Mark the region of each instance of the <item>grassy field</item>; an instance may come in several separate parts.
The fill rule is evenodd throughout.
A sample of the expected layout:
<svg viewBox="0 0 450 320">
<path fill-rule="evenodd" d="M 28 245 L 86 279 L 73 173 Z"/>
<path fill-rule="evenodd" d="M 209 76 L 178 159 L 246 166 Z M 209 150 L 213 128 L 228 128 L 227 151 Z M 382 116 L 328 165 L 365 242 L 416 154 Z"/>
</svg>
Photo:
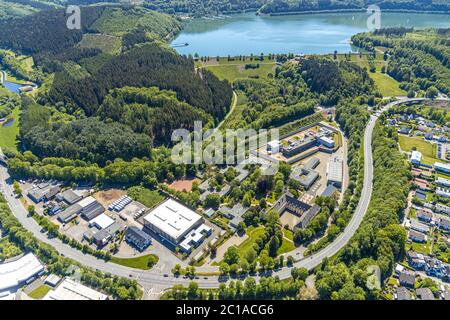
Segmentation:
<svg viewBox="0 0 450 320">
<path fill-rule="evenodd" d="M 383 54 L 378 53 L 375 60 L 376 72 L 374 73 L 370 72 L 369 68 L 370 69 L 367 55 L 363 55 L 360 58 L 359 55 L 351 55 L 351 61 L 354 62 L 363 68 L 366 68 L 370 77 L 374 80 L 375 84 L 383 96 L 387 97 L 394 96 L 405 96 L 407 93 L 403 90 L 399 88 L 399 82 L 394 79 L 388 75 L 381 73 L 381 69 L 384 64 L 387 68 L 387 63 L 383 59 Z M 339 55 L 337 60 L 341 60 L 345 59 L 343 55 Z"/>
<path fill-rule="evenodd" d="M 203 64 L 204 67 L 212 72 L 221 80 L 225 79 L 231 82 L 233 82 L 238 79 L 247 78 L 259 78 L 263 79 L 268 78 L 269 73 L 273 73 L 276 64 L 274 60 L 269 60 L 266 58 L 262 61 L 257 60 L 249 61 L 251 60 L 241 61 L 237 59 L 229 62 L 227 58 L 220 58 L 218 62 L 214 60 Z M 251 69 L 245 69 L 245 64 L 252 64 L 254 65 L 259 64 L 259 68 Z"/>
<path fill-rule="evenodd" d="M 15 108 L 12 113 L 12 118 L 14 118 L 14 122 L 11 126 L 5 127 L 1 126 L 0 129 L 0 147 L 8 147 L 9 149 L 17 151 L 16 139 L 18 134 L 19 134 L 19 118 L 20 112 L 19 108 Z"/>
<path fill-rule="evenodd" d="M 31 298 L 36 299 L 42 299 L 51 289 L 52 288 L 46 285 L 42 285 L 40 286 L 28 294 Z"/>
<path fill-rule="evenodd" d="M 399 135 L 399 143 L 402 150 L 408 152 L 412 151 L 413 147 L 415 147 L 417 151 L 421 152 L 423 156 L 422 161 L 426 164 L 432 164 L 437 161 L 436 156 L 436 146 L 422 139 L 415 138 L 401 135 Z"/>
<path fill-rule="evenodd" d="M 241 92 L 237 92 L 237 103 L 235 108 L 233 111 L 223 123 L 221 126 L 221 129 L 226 129 L 233 128 L 236 126 L 238 126 L 241 121 L 243 121 L 242 111 L 245 110 L 247 101 L 246 95 Z"/>
<path fill-rule="evenodd" d="M 258 237 L 259 238 L 265 231 L 263 226 L 262 226 L 254 228 L 255 227 L 249 227 L 246 232 L 249 237 L 241 244 L 238 247 L 241 257 L 244 257 L 244 254 L 252 247 Z"/>
<path fill-rule="evenodd" d="M 124 258 L 112 257 L 111 262 L 128 267 L 137 269 L 148 270 L 152 268 L 158 261 L 159 260 L 158 256 L 157 256 L 153 254 L 148 254 L 150 255 L 146 255 L 134 258 Z"/>
<path fill-rule="evenodd" d="M 164 200 L 164 196 L 159 193 L 158 191 L 150 190 L 146 188 L 138 186 L 136 186 L 128 189 L 127 193 L 132 199 L 140 202 L 149 208 L 153 207 L 159 203 Z"/>
</svg>

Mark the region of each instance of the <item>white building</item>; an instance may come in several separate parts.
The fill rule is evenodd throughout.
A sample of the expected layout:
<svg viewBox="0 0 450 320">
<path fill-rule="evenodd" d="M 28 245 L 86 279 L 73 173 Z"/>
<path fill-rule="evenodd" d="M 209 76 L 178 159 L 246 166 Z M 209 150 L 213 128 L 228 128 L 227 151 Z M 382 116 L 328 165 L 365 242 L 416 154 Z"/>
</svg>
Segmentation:
<svg viewBox="0 0 450 320">
<path fill-rule="evenodd" d="M 67 278 L 60 283 L 56 289 L 50 291 L 44 296 L 43 300 L 107 300 L 108 296 L 102 293 L 81 284 L 71 279 Z"/>
<path fill-rule="evenodd" d="M 435 170 L 447 173 L 450 173 L 450 164 L 443 163 L 437 162 L 435 162 L 434 165 Z"/>
<path fill-rule="evenodd" d="M 101 230 L 101 229 L 105 229 L 110 226 L 115 222 L 114 219 L 110 218 L 110 217 L 103 213 L 104 214 L 101 214 L 95 218 L 93 220 L 89 221 L 89 225 L 92 226 L 96 227 Z"/>
<path fill-rule="evenodd" d="M 329 160 L 331 161 L 328 163 L 327 172 L 327 181 L 328 185 L 333 185 L 339 188 L 341 187 L 343 178 L 343 160 L 337 157 L 335 157 Z"/>
<path fill-rule="evenodd" d="M 328 137 L 324 136 L 320 137 L 319 136 L 318 140 L 320 143 L 329 148 L 334 148 L 335 144 L 334 140 Z"/>
<path fill-rule="evenodd" d="M 280 152 L 280 150 L 281 144 L 279 140 L 273 140 L 269 142 L 268 141 L 267 147 L 267 151 L 271 153 L 271 154 L 275 154 Z"/>
<path fill-rule="evenodd" d="M 44 271 L 44 267 L 36 257 L 33 253 L 29 253 L 14 261 L 6 263 L 0 264 L 0 296 L 4 295 L 5 293 L 9 293 L 10 290 L 14 290 L 21 285 L 25 284 L 31 279 L 40 274 Z"/>
<path fill-rule="evenodd" d="M 172 243 L 172 244 L 177 245 L 189 232 L 203 223 L 203 218 L 197 213 L 176 201 L 169 198 L 150 212 L 149 214 L 144 217 L 144 225 L 151 230 Z"/>
<path fill-rule="evenodd" d="M 422 157 L 422 153 L 418 151 L 412 151 L 411 155 L 411 159 L 410 160 L 412 164 L 416 165 L 420 165 Z"/>
</svg>

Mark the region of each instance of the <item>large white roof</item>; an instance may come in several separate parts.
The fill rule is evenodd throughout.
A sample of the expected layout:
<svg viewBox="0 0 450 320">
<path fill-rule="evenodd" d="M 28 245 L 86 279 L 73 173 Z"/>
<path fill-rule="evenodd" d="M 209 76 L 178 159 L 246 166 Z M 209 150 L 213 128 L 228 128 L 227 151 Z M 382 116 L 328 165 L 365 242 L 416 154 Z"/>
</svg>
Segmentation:
<svg viewBox="0 0 450 320">
<path fill-rule="evenodd" d="M 90 196 L 89 196 L 79 201 L 78 204 L 79 205 L 83 208 L 84 208 L 86 207 L 97 200 L 94 197 Z"/>
<path fill-rule="evenodd" d="M 44 300 L 107 300 L 107 295 L 92 289 L 69 278 L 66 278 L 56 289 L 49 291 L 43 299 Z"/>
<path fill-rule="evenodd" d="M 339 157 L 335 157 L 330 160 L 330 161 L 328 165 L 328 180 L 331 181 L 337 182 L 341 182 L 343 178 L 343 162 Z"/>
<path fill-rule="evenodd" d="M 95 218 L 89 221 L 89 224 L 92 225 L 97 225 L 100 229 L 104 229 L 108 227 L 114 223 L 115 221 L 115 220 L 103 213 L 104 214 L 101 214 Z"/>
<path fill-rule="evenodd" d="M 149 213 L 144 219 L 146 222 L 150 223 L 171 237 L 178 240 L 180 236 L 182 236 L 198 222 L 202 217 L 190 209 L 172 199 L 168 199 L 161 204 Z"/>
<path fill-rule="evenodd" d="M 29 279 L 44 270 L 43 265 L 39 261 L 32 253 L 28 253 L 19 259 L 11 262 L 0 264 L 0 291 L 3 291 L 7 289 L 16 287 L 21 283 Z"/>
</svg>

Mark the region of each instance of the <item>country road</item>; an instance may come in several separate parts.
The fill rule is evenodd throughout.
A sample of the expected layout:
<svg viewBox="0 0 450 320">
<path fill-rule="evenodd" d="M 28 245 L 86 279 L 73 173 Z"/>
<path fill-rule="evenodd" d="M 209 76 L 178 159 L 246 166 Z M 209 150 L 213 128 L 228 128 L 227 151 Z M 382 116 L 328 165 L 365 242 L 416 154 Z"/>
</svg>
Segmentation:
<svg viewBox="0 0 450 320">
<path fill-rule="evenodd" d="M 171 274 L 164 274 L 157 266 L 150 270 L 137 270 L 101 260 L 73 248 L 63 243 L 57 238 L 49 238 L 41 232 L 41 228 L 33 218 L 27 216 L 27 211 L 19 200 L 13 196 L 12 182 L 5 166 L 0 166 L 0 189 L 3 193 L 13 213 L 24 227 L 31 232 L 40 240 L 51 245 L 59 252 L 65 256 L 75 260 L 86 266 L 123 277 L 131 277 L 135 279 L 147 290 L 168 288 L 176 284 L 188 285 L 191 280 L 183 277 L 176 277 Z M 294 264 L 295 267 L 304 267 L 308 269 L 314 268 L 320 264 L 324 258 L 332 257 L 346 244 L 355 233 L 362 221 L 369 205 L 372 193 L 373 168 L 372 149 L 371 141 L 373 129 L 377 119 L 377 115 L 372 115 L 365 130 L 364 139 L 364 181 L 360 200 L 353 216 L 347 227 L 330 245 L 308 257 L 301 259 Z M 217 276 L 199 276 L 195 281 L 203 288 L 217 288 L 221 281 L 228 281 Z M 271 273 L 283 279 L 291 277 L 290 268 L 285 268 Z M 402 99 L 384 106 L 383 111 L 393 106 L 411 101 L 422 101 L 426 99 Z M 218 271 L 218 267 L 196 267 L 197 273 Z"/>
</svg>

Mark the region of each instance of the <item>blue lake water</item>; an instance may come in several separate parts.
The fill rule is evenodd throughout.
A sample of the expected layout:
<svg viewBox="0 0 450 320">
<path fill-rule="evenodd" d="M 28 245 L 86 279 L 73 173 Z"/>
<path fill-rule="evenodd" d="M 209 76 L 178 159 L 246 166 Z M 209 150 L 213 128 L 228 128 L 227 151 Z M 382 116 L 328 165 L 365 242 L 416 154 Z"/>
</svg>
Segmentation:
<svg viewBox="0 0 450 320">
<path fill-rule="evenodd" d="M 348 43 L 353 34 L 367 31 L 367 13 L 353 13 L 297 15 L 272 17 L 268 16 L 258 16 L 253 13 L 248 13 L 228 16 L 211 19 L 199 19 L 188 21 L 184 29 L 172 44 L 179 53 L 206 56 L 244 55 L 266 53 L 294 53 L 317 54 L 331 53 L 335 50 L 342 53 L 356 50 Z M 382 13 L 381 22 L 382 27 L 388 27 L 401 26 L 422 28 L 427 27 L 450 27 L 450 15 L 438 14 Z M 190 46 L 176 46 L 187 42 Z"/>
</svg>

